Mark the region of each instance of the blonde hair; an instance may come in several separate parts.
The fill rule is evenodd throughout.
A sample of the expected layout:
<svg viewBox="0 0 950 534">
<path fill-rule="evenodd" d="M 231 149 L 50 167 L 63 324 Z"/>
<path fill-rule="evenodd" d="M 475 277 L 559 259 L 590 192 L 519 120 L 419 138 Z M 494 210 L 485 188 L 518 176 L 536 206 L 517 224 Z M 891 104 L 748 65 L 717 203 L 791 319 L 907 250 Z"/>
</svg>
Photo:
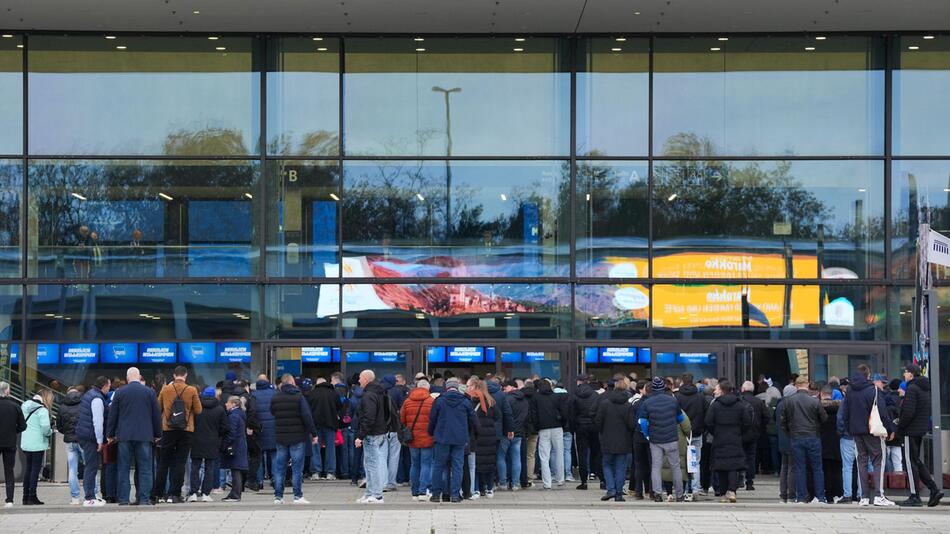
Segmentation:
<svg viewBox="0 0 950 534">
<path fill-rule="evenodd" d="M 51 390 L 47 389 L 43 389 L 38 393 L 41 399 L 42 404 L 49 410 L 51 410 L 53 406 L 54 400 L 54 396 Z"/>
</svg>

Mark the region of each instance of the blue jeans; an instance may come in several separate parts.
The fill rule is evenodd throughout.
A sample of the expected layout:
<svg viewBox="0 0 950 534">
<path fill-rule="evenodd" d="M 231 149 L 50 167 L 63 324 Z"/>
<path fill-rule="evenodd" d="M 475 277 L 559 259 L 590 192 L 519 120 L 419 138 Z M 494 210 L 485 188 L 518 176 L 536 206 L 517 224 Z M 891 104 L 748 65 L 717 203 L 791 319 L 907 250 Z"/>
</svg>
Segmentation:
<svg viewBox="0 0 950 534">
<path fill-rule="evenodd" d="M 436 443 L 433 448 L 432 491 L 433 495 L 450 495 L 452 499 L 460 499 L 464 445 L 449 445 Z M 446 488 L 446 472 L 448 472 L 448 483 L 450 487 Z"/>
<path fill-rule="evenodd" d="M 804 502 L 807 497 L 807 467 L 811 467 L 813 474 L 813 481 L 815 492 L 815 496 L 819 501 L 826 502 L 824 477 L 822 463 L 821 443 L 819 438 L 815 437 L 808 438 L 791 438 L 791 446 L 795 469 L 796 479 L 796 494 L 798 502 Z"/>
<path fill-rule="evenodd" d="M 388 463 L 389 459 L 389 451 L 388 434 L 366 436 L 362 443 L 364 466 L 366 477 L 366 487 L 365 495 L 370 497 L 381 498 L 383 490 L 389 475 Z"/>
<path fill-rule="evenodd" d="M 521 445 L 523 438 L 519 437 L 515 437 L 509 440 L 507 437 L 503 437 L 499 443 L 497 459 L 497 466 L 499 485 L 502 489 L 506 488 L 510 482 L 511 486 L 518 485 L 521 471 Z"/>
<path fill-rule="evenodd" d="M 350 460 L 351 456 L 351 452 L 347 446 L 351 446 L 351 440 L 350 436 L 351 432 L 347 427 L 340 430 L 343 437 L 343 444 L 335 452 L 337 455 L 337 461 L 339 465 L 338 471 L 340 472 L 342 478 L 347 478 L 350 474 L 350 467 L 352 464 Z"/>
<path fill-rule="evenodd" d="M 398 438 L 398 433 L 394 432 L 388 432 L 387 437 L 388 456 L 387 463 L 387 474 L 386 487 L 395 487 L 397 483 L 397 479 L 401 450 L 401 444 Z"/>
<path fill-rule="evenodd" d="M 565 475 L 565 479 L 569 481 L 573 481 L 572 468 L 572 457 L 573 433 L 564 431 L 563 436 L 563 449 L 564 447 L 563 456 L 563 467 Z"/>
<path fill-rule="evenodd" d="M 563 429 L 559 427 L 539 430 L 538 449 L 538 457 L 540 465 L 543 485 L 546 488 L 550 489 L 552 484 L 552 479 L 558 483 L 558 485 L 563 485 L 565 478 L 563 462 L 564 457 L 563 450 L 564 441 L 563 438 Z"/>
<path fill-rule="evenodd" d="M 843 498 L 852 498 L 853 475 L 855 466 L 856 456 L 856 447 L 853 439 L 840 438 L 839 443 L 840 451 L 842 459 L 842 471 L 843 493 Z M 861 484 L 857 484 L 857 496 L 860 500 L 862 496 Z M 857 472 L 860 473 L 860 468 Z"/>
<path fill-rule="evenodd" d="M 313 445 L 312 468 L 313 473 L 318 474 L 336 474 L 336 449 L 335 444 L 336 430 L 331 428 L 317 428 L 318 443 Z M 322 445 L 325 452 L 325 463 L 321 458 L 320 451 Z"/>
<path fill-rule="evenodd" d="M 138 493 L 138 501 L 143 504 L 149 502 L 151 492 L 153 484 L 153 450 L 152 443 L 139 441 L 119 441 L 118 446 L 118 459 L 117 472 L 118 482 L 117 499 L 120 504 L 129 504 L 131 487 L 130 488 L 131 463 L 134 459 L 136 470 L 136 489 Z"/>
<path fill-rule="evenodd" d="M 98 443 L 95 441 L 88 441 L 84 440 L 79 442 L 82 451 L 85 467 L 83 480 L 84 500 L 91 500 L 96 498 L 98 477 L 100 467 L 101 459 L 98 449 Z"/>
<path fill-rule="evenodd" d="M 348 456 L 349 468 L 349 475 L 354 484 L 360 479 L 365 477 L 365 473 L 363 465 L 363 448 L 355 448 L 355 439 L 356 433 L 354 429 L 348 429 L 344 431 L 344 447 Z"/>
<path fill-rule="evenodd" d="M 302 488 L 302 483 L 305 452 L 305 447 L 309 445 L 307 442 L 299 442 L 289 446 L 278 444 L 273 456 L 272 471 L 272 477 L 274 485 L 274 492 L 275 498 L 283 499 L 284 491 L 284 481 L 288 458 L 291 462 L 292 474 L 293 495 L 295 499 L 303 497 Z"/>
<path fill-rule="evenodd" d="M 80 490 L 78 474 L 78 470 L 82 453 L 82 446 L 77 442 L 65 443 L 67 457 L 68 481 L 71 498 L 76 499 L 80 498 Z"/>
<path fill-rule="evenodd" d="M 409 448 L 411 461 L 410 468 L 410 478 L 411 494 L 414 496 L 427 493 L 431 486 L 432 462 L 433 450 L 430 446 L 429 448 Z"/>
<path fill-rule="evenodd" d="M 615 496 L 622 496 L 624 483 L 628 466 L 628 454 L 623 454 L 603 453 L 603 469 L 607 494 Z"/>
</svg>

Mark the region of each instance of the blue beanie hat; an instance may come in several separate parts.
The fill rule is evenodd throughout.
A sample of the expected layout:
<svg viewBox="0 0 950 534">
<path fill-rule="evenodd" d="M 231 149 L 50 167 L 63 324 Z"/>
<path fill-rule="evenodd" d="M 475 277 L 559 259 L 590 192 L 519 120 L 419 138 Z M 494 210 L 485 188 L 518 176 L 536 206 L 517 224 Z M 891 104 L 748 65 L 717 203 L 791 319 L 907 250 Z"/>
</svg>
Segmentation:
<svg viewBox="0 0 950 534">
<path fill-rule="evenodd" d="M 655 391 L 662 391 L 666 389 L 666 384 L 663 378 L 657 376 L 652 378 L 652 389 Z"/>
<path fill-rule="evenodd" d="M 216 395 L 216 390 L 214 386 L 207 386 L 202 392 L 202 396 L 207 397 L 215 397 Z"/>
<path fill-rule="evenodd" d="M 235 380 L 237 377 L 236 373 L 232 370 L 228 370 L 225 376 L 225 379 L 231 381 Z"/>
<path fill-rule="evenodd" d="M 381 381 L 383 386 L 388 389 L 394 386 L 396 381 L 394 375 L 384 375 Z"/>
</svg>

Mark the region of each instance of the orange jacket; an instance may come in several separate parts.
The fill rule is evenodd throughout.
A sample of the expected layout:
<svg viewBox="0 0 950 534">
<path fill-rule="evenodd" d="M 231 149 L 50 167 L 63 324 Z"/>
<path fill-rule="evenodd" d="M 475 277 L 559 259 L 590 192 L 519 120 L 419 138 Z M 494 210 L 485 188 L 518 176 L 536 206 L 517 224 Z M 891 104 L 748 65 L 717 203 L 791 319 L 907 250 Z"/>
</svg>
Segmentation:
<svg viewBox="0 0 950 534">
<path fill-rule="evenodd" d="M 413 448 L 427 448 L 433 446 L 433 437 L 428 433 L 429 415 L 431 411 L 434 399 L 431 396 L 429 390 L 421 388 L 415 388 L 411 390 L 409 395 L 402 407 L 400 415 L 400 421 L 406 427 L 411 427 L 414 439 L 410 442 L 409 446 Z M 415 417 L 418 412 L 418 419 Z"/>
<path fill-rule="evenodd" d="M 175 380 L 171 383 L 164 386 L 158 396 L 158 401 L 162 411 L 162 423 L 163 431 L 168 431 L 167 420 L 171 410 L 173 401 L 180 396 L 185 406 L 187 421 L 186 432 L 194 432 L 194 419 L 196 415 L 202 412 L 202 407 L 197 390 L 194 386 L 187 385 L 184 381 Z"/>
</svg>

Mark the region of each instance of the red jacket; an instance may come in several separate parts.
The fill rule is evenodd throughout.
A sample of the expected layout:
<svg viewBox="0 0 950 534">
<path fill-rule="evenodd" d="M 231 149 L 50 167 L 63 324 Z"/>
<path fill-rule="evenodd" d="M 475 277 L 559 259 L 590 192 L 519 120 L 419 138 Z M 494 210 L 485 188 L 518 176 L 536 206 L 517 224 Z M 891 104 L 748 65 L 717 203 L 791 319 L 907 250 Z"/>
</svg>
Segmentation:
<svg viewBox="0 0 950 534">
<path fill-rule="evenodd" d="M 429 390 L 419 388 L 415 388 L 411 390 L 409 395 L 402 407 L 400 415 L 400 420 L 403 425 L 412 430 L 413 438 L 409 445 L 411 448 L 427 448 L 433 446 L 433 438 L 428 432 L 429 416 L 434 400 L 431 396 Z M 415 416 L 418 412 L 418 418 Z"/>
</svg>

